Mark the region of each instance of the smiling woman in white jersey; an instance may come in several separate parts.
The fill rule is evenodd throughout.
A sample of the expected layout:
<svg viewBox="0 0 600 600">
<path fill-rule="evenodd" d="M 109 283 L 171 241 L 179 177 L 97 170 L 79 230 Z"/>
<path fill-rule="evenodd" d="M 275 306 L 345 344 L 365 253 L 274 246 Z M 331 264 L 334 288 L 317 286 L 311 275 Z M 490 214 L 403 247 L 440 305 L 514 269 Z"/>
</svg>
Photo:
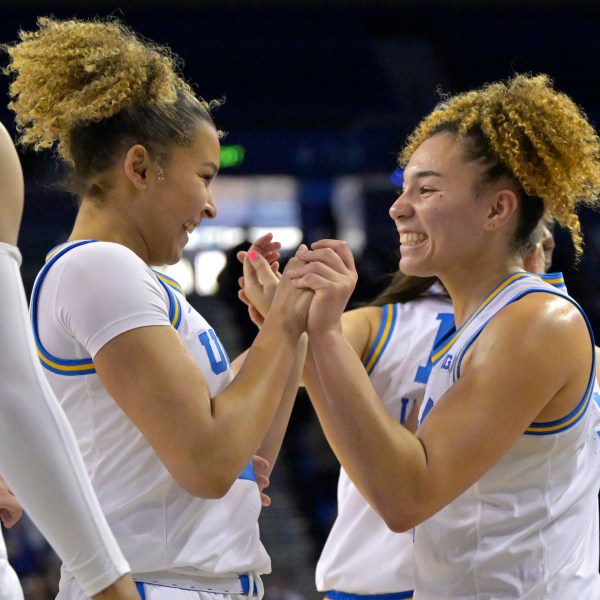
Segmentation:
<svg viewBox="0 0 600 600">
<path fill-rule="evenodd" d="M 600 190 L 600 144 L 596 132 L 573 101 L 554 89 L 546 76 L 519 76 L 444 100 L 416 129 L 399 160 L 404 167 L 404 189 L 389 211 L 400 233 L 401 270 L 409 275 L 438 276 L 452 298 L 457 328 L 436 347 L 417 432 L 411 435 L 384 411 L 357 357 L 342 335 L 340 317 L 357 277 L 350 251 L 342 241 L 322 240 L 296 254 L 309 264 L 289 272 L 298 288 L 314 290 L 308 321 L 309 350 L 304 379 L 329 441 L 351 479 L 394 531 L 403 531 L 415 526 L 415 600 L 494 598 L 556 600 L 566 597 L 599 598 L 597 497 L 600 480 L 600 412 L 592 331 L 582 311 L 566 294 L 521 269 L 520 256 L 543 211 L 570 230 L 578 254 L 583 242 L 575 210 L 582 202 L 596 207 Z"/>
<path fill-rule="evenodd" d="M 270 560 L 259 538 L 260 495 L 251 460 L 256 451 L 273 463 L 290 412 L 299 374 L 294 366 L 311 294 L 294 289 L 285 272 L 270 313 L 236 377 L 215 331 L 187 301 L 178 284 L 152 267 L 177 262 L 192 230 L 217 214 L 211 185 L 219 171 L 220 137 L 211 117 L 212 105 L 198 98 L 177 71 L 169 50 L 144 40 L 114 19 L 92 21 L 40 19 L 37 31 L 20 33 L 21 41 L 9 46 L 12 104 L 22 141 L 39 149 L 55 145 L 81 203 L 69 241 L 51 251 L 32 291 L 31 310 L 38 351 L 50 383 L 70 419 L 101 506 L 139 584 L 140 593 L 151 598 L 210 598 L 262 594 L 261 575 L 270 571 Z M 64 568 L 59 598 L 72 600 L 86 597 L 68 570 Z M 268 254 L 277 247 L 266 237 L 259 242 Z"/>
<path fill-rule="evenodd" d="M 369 305 L 345 312 L 342 321 L 344 335 L 362 361 L 377 393 L 391 415 L 412 432 L 416 429 L 418 413 L 432 366 L 433 348 L 450 330 L 454 323 L 450 299 L 435 277 L 423 278 L 407 276 L 397 271 L 388 287 Z M 374 595 L 390 600 L 412 599 L 414 586 L 413 565 L 413 531 L 394 533 L 366 500 L 341 467 L 338 488 L 337 516 L 317 564 L 316 585 L 328 600 L 374 600 Z M 532 234 L 530 243 L 523 255 L 524 269 L 534 273 L 545 273 L 550 266 L 554 241 L 552 232 L 542 219 Z M 562 278 L 553 274 L 547 277 L 559 286 L 563 285 Z"/>
<path fill-rule="evenodd" d="M 362 362 L 381 401 L 391 415 L 412 432 L 416 429 L 418 414 L 424 396 L 426 384 L 433 365 L 431 361 L 434 346 L 447 335 L 454 323 L 450 299 L 435 277 L 424 278 L 407 276 L 397 270 L 389 284 L 371 304 L 347 311 L 342 316 L 343 334 Z M 411 600 L 414 592 L 413 555 L 413 531 L 393 532 L 365 499 L 342 467 L 338 484 L 337 516 L 316 566 L 316 584 L 327 600 Z M 245 262 L 245 276 L 240 279 L 240 297 L 248 306 L 258 326 L 266 312 L 277 280 L 266 260 L 258 258 L 252 263 Z M 523 267 L 526 271 L 537 273 L 557 287 L 565 289 L 561 274 L 544 275 L 551 264 L 554 241 L 549 218 L 539 220 L 522 252 Z M 391 178 L 394 183 L 401 186 L 402 170 L 397 170 Z M 238 252 L 238 258 L 243 263 L 246 252 Z"/>
</svg>

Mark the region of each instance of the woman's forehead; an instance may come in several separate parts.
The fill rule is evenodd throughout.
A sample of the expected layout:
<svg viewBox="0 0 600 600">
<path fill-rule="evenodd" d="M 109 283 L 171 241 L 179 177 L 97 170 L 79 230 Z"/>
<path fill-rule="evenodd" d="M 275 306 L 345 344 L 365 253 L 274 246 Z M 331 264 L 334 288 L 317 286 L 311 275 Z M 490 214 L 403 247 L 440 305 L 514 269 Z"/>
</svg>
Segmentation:
<svg viewBox="0 0 600 600">
<path fill-rule="evenodd" d="M 424 140 L 416 149 L 410 158 L 404 171 L 404 178 L 427 175 L 432 176 L 444 176 L 450 170 L 455 168 L 459 165 L 466 165 L 465 154 L 464 140 L 449 132 L 440 132 Z"/>
</svg>

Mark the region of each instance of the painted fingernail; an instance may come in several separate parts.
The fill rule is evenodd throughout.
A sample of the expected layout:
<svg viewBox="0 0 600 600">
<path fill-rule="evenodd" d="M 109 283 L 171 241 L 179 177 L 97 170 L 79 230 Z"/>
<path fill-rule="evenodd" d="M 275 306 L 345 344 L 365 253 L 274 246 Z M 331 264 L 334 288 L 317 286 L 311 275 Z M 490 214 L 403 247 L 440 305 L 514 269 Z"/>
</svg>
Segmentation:
<svg viewBox="0 0 600 600">
<path fill-rule="evenodd" d="M 258 256 L 258 253 L 254 251 L 248 251 L 247 255 L 250 261 L 255 261 Z"/>
</svg>

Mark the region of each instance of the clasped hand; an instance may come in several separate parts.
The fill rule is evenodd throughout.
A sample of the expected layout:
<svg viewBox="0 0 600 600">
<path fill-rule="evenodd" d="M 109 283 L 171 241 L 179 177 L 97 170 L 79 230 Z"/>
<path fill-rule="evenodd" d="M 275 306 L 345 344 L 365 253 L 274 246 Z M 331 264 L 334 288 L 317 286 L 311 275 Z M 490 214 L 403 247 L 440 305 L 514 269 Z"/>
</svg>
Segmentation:
<svg viewBox="0 0 600 600">
<path fill-rule="evenodd" d="M 357 277 L 353 256 L 347 244 L 339 240 L 326 239 L 313 243 L 309 250 L 305 245 L 301 245 L 295 255 L 288 263 L 282 276 L 278 271 L 278 245 L 272 241 L 272 233 L 257 239 L 248 251 L 238 253 L 238 259 L 244 264 L 244 276 L 239 279 L 240 288 L 239 297 L 248 306 L 250 317 L 259 327 L 279 294 L 286 288 L 286 301 L 293 303 L 286 308 L 295 310 L 296 317 L 304 320 L 304 326 L 309 335 L 322 333 L 334 329 L 341 331 L 341 316 L 356 285 Z M 293 292 L 310 293 L 308 303 L 305 296 L 298 298 Z"/>
</svg>

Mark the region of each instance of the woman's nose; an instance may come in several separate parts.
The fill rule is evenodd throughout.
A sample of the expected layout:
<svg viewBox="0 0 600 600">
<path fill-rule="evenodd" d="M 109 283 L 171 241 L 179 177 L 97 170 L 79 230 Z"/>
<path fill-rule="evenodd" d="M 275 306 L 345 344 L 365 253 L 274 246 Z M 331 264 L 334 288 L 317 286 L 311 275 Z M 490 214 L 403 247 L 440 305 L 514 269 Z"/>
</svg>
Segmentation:
<svg viewBox="0 0 600 600">
<path fill-rule="evenodd" d="M 407 200 L 405 192 L 402 191 L 391 206 L 389 210 L 390 217 L 394 220 L 407 215 L 409 211 L 409 204 Z"/>
<path fill-rule="evenodd" d="M 214 219 L 217 215 L 217 210 L 216 203 L 212 194 L 209 192 L 209 198 L 204 208 L 204 212 L 205 218 Z"/>
</svg>

